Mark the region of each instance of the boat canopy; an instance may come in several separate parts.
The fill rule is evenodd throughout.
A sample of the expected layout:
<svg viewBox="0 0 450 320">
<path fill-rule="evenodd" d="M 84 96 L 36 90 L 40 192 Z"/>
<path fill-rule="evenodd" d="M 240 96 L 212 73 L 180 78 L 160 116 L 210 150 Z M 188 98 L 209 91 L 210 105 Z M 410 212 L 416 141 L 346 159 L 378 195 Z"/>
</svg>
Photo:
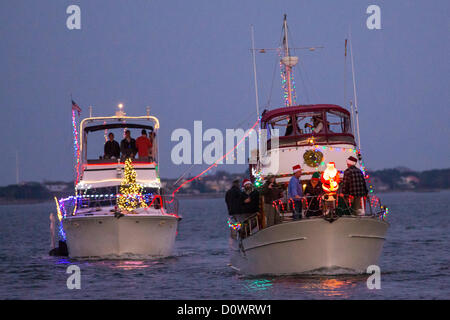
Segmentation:
<svg viewBox="0 0 450 320">
<path fill-rule="evenodd" d="M 263 112 L 261 120 L 261 129 L 267 129 L 268 141 L 268 148 L 270 148 L 270 140 L 275 136 L 279 138 L 279 147 L 285 147 L 312 144 L 340 144 L 342 143 L 355 145 L 354 138 L 351 127 L 351 117 L 349 112 L 345 109 L 337 105 L 325 104 L 318 104 L 316 105 L 302 105 L 280 108 Z"/>
<path fill-rule="evenodd" d="M 102 124 L 85 127 L 84 129 L 85 133 L 92 132 L 103 130 L 119 128 L 136 128 L 141 129 L 154 130 L 153 126 L 141 124 L 125 123 L 112 123 L 108 124 Z"/>
</svg>

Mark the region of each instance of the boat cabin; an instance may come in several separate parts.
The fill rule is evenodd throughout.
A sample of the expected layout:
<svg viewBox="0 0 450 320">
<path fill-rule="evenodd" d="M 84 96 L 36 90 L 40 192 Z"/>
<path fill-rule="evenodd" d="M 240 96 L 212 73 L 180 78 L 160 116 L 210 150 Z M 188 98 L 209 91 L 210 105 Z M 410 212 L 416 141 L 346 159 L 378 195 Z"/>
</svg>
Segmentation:
<svg viewBox="0 0 450 320">
<path fill-rule="evenodd" d="M 271 141 L 274 136 L 279 137 L 279 148 L 298 146 L 304 146 L 313 144 L 317 145 L 350 144 L 354 146 L 355 142 L 351 127 L 351 117 L 349 112 L 345 109 L 337 105 L 321 104 L 319 105 L 303 105 L 281 108 L 263 112 L 261 120 L 261 129 L 267 129 L 268 149 L 271 149 Z"/>
<path fill-rule="evenodd" d="M 139 158 L 138 154 L 132 157 L 133 165 L 137 175 L 137 182 L 147 188 L 160 188 L 160 182 L 158 170 L 158 137 L 159 121 L 156 117 L 150 116 L 133 117 L 116 115 L 111 117 L 93 117 L 84 119 L 80 125 L 80 175 L 76 190 L 97 189 L 117 189 L 123 179 L 124 163 L 126 158 L 122 151 L 117 157 L 113 157 L 105 155 L 104 148 L 109 138 L 110 133 L 114 133 L 114 139 L 120 148 L 121 142 L 124 138 L 126 130 L 129 130 L 132 139 L 136 140 L 142 135 L 141 131 L 146 129 L 147 135 L 152 141 L 152 145 L 149 151 L 149 156 L 144 158 Z"/>
</svg>

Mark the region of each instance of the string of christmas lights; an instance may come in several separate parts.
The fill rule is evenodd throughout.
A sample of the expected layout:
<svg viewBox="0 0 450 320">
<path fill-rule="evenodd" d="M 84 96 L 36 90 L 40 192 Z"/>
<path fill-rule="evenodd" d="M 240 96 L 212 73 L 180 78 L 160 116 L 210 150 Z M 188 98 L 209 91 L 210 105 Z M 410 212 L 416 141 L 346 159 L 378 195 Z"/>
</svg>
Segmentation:
<svg viewBox="0 0 450 320">
<path fill-rule="evenodd" d="M 77 185 L 79 181 L 80 177 L 80 151 L 79 144 L 78 133 L 76 125 L 76 119 L 75 110 L 72 109 L 72 124 L 73 128 L 74 146 L 74 154 L 76 161 L 75 166 L 76 176 L 75 185 Z"/>
</svg>

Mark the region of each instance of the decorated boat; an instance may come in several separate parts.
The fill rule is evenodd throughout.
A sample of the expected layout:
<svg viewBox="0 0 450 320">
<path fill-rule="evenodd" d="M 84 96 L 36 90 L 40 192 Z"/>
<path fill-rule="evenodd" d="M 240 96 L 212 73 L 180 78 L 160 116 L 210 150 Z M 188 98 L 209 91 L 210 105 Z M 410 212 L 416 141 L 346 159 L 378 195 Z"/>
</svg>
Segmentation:
<svg viewBox="0 0 450 320">
<path fill-rule="evenodd" d="M 76 258 L 95 257 L 108 258 L 137 256 L 142 257 L 161 257 L 170 256 L 173 251 L 179 220 L 177 200 L 172 196 L 164 195 L 159 175 L 158 130 L 160 126 L 158 119 L 147 111 L 146 116 L 127 116 L 121 107 L 114 116 L 84 118 L 80 123 L 79 130 L 80 142 L 74 118 L 75 155 L 77 159 L 76 168 L 77 175 L 75 189 L 75 195 L 58 200 L 55 198 L 59 222 L 59 233 L 60 243 L 66 243 L 69 256 Z M 148 132 L 152 141 L 148 156 L 143 159 L 134 154 L 127 156 L 122 155 L 110 156 L 104 154 L 103 144 L 114 131 L 119 138 L 127 131 L 141 135 L 142 130 Z M 88 135 L 94 146 L 88 150 Z"/>
<path fill-rule="evenodd" d="M 252 152 L 256 159 L 255 163 L 249 165 L 255 189 L 261 188 L 269 176 L 275 177 L 275 182 L 282 191 L 281 196 L 271 203 L 279 217 L 279 222 L 268 226 L 264 204 L 264 196 L 261 196 L 260 212 L 241 220 L 230 218 L 232 256 L 230 266 L 242 274 L 251 275 L 271 274 L 276 275 L 303 274 L 315 274 L 366 273 L 369 266 L 377 264 L 382 250 L 389 224 L 386 220 L 388 210 L 373 193 L 373 188 L 364 165 L 359 143 L 354 140 L 359 131 L 354 129 L 352 120 L 356 118 L 357 125 L 357 104 L 350 106 L 351 111 L 334 104 L 298 104 L 296 100 L 293 69 L 300 59 L 292 55 L 288 43 L 288 29 L 285 15 L 283 26 L 283 43 L 278 49 L 285 103 L 283 107 L 264 111 L 260 117 L 260 146 L 266 146 Z M 294 220 L 295 203 L 287 194 L 288 183 L 293 175 L 293 170 L 298 171 L 301 166 L 301 172 L 298 177 L 304 193 L 307 184 L 313 176 L 321 178 L 323 191 L 320 195 L 308 196 L 303 195 L 301 202 L 303 218 Z M 368 192 L 367 196 L 361 199 L 361 205 L 358 210 L 353 210 L 352 201 L 360 201 L 343 192 L 342 181 L 350 159 L 357 161 L 352 162 L 361 172 L 365 180 Z M 253 58 L 256 52 L 266 53 L 271 49 L 253 49 Z M 309 215 L 312 204 L 316 207 L 318 214 Z"/>
</svg>

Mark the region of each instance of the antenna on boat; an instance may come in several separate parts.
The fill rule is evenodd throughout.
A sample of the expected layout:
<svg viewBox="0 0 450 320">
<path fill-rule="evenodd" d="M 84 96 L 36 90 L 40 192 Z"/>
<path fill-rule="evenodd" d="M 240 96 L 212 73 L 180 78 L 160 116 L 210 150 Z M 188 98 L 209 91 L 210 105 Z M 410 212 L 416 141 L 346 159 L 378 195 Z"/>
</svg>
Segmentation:
<svg viewBox="0 0 450 320">
<path fill-rule="evenodd" d="M 89 106 L 89 117 L 92 117 L 92 106 Z"/>
<path fill-rule="evenodd" d="M 147 106 L 146 109 L 147 115 L 149 118 L 150 114 L 150 106 Z"/>
<path fill-rule="evenodd" d="M 256 64 L 255 50 L 254 39 L 254 27 L 255 26 L 251 25 L 251 33 L 252 49 L 253 69 L 254 74 L 255 94 L 256 102 L 256 106 L 257 120 L 259 117 L 259 106 L 258 87 L 257 81 Z"/>
<path fill-rule="evenodd" d="M 351 32 L 349 33 L 350 47 L 351 58 L 352 72 L 353 83 L 354 97 L 354 102 L 356 121 L 356 127 L 358 139 L 358 147 L 361 151 L 360 135 L 359 124 L 359 120 L 358 107 L 357 100 L 356 83 L 354 65 L 354 58 L 352 45 Z"/>
<path fill-rule="evenodd" d="M 347 84 L 346 80 L 347 76 L 347 47 L 348 39 L 345 39 L 345 49 L 344 66 L 344 107 L 345 107 L 347 103 L 346 99 Z"/>
</svg>

